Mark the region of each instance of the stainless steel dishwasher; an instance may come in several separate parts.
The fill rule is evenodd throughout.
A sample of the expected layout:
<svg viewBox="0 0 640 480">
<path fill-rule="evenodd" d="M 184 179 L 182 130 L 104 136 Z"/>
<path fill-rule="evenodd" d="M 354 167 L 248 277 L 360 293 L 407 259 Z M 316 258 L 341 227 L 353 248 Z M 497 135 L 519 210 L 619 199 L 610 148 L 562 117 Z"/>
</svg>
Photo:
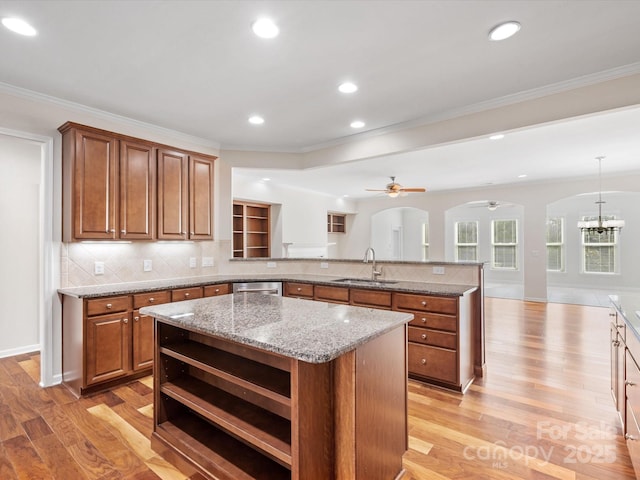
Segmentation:
<svg viewBox="0 0 640 480">
<path fill-rule="evenodd" d="M 233 293 L 256 293 L 269 295 L 282 296 L 282 282 L 243 282 L 241 283 L 233 283 Z"/>
</svg>

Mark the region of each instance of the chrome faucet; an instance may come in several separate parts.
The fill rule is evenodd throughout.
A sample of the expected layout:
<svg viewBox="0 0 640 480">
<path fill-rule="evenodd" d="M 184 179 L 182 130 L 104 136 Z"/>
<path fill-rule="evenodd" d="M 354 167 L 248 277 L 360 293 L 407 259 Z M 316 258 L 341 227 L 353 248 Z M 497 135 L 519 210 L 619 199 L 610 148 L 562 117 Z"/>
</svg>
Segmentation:
<svg viewBox="0 0 640 480">
<path fill-rule="evenodd" d="M 382 266 L 379 271 L 378 269 L 377 271 L 376 266 L 375 252 L 372 247 L 368 247 L 365 253 L 363 262 L 368 264 L 370 255 L 371 253 L 372 267 L 372 273 L 371 277 L 372 281 L 377 281 L 378 277 L 382 274 Z"/>
</svg>

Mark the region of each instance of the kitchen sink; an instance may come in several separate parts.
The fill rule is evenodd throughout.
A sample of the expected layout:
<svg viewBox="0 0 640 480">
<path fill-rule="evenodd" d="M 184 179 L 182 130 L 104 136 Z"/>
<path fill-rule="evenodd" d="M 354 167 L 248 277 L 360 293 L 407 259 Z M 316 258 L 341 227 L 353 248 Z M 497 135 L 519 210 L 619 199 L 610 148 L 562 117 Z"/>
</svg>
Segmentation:
<svg viewBox="0 0 640 480">
<path fill-rule="evenodd" d="M 376 280 L 356 278 L 343 278 L 332 281 L 338 283 L 354 285 L 376 285 L 376 286 L 389 284 L 393 284 L 398 283 L 397 281 L 387 280 Z"/>
</svg>

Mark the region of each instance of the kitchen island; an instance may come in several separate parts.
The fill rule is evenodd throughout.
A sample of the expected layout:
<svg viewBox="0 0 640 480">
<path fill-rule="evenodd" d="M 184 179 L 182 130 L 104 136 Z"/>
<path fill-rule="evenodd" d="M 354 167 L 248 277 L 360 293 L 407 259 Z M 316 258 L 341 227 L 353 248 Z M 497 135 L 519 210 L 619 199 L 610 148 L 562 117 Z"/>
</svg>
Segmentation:
<svg viewBox="0 0 640 480">
<path fill-rule="evenodd" d="M 140 312 L 155 317 L 154 390 L 154 424 L 152 447 L 188 474 L 199 473 L 208 478 L 233 479 L 299 479 L 312 480 L 343 479 L 392 480 L 402 474 L 402 456 L 407 448 L 407 325 L 413 314 L 250 293 L 227 295 L 142 308 Z"/>
</svg>

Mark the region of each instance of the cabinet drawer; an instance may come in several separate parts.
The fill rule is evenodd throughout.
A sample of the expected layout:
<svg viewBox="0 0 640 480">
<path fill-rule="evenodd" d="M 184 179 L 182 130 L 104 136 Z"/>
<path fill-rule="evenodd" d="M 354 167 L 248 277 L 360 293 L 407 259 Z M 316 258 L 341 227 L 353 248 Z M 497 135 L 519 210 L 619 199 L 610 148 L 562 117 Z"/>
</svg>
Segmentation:
<svg viewBox="0 0 640 480">
<path fill-rule="evenodd" d="M 228 294 L 231 293 L 231 288 L 230 284 L 217 284 L 215 285 L 208 285 L 203 288 L 203 296 L 208 297 Z"/>
<path fill-rule="evenodd" d="M 300 297 L 309 298 L 313 298 L 314 294 L 314 285 L 310 284 L 291 282 L 287 282 L 285 285 L 285 296 Z"/>
<path fill-rule="evenodd" d="M 633 357 L 627 349 L 626 354 L 626 365 L 625 388 L 625 393 L 627 400 L 627 414 L 632 411 L 636 419 L 640 418 L 640 371 Z"/>
<path fill-rule="evenodd" d="M 130 304 L 130 296 L 119 296 L 117 297 L 109 297 L 87 300 L 86 308 L 87 316 L 92 316 L 127 311 Z"/>
<path fill-rule="evenodd" d="M 191 288 L 176 289 L 171 291 L 171 301 L 180 301 L 193 299 L 202 298 L 203 294 L 203 291 L 202 287 L 189 287 Z"/>
<path fill-rule="evenodd" d="M 638 424 L 638 419 L 634 413 L 631 405 L 627 401 L 627 411 L 625 427 L 625 432 L 626 444 L 628 448 L 629 455 L 636 472 L 640 470 L 640 428 Z"/>
<path fill-rule="evenodd" d="M 349 303 L 349 289 L 341 287 L 332 287 L 328 286 L 316 285 L 314 289 L 315 294 L 314 297 L 315 300 L 326 301 L 336 303 Z"/>
<path fill-rule="evenodd" d="M 133 308 L 136 309 L 141 308 L 147 306 L 160 304 L 167 303 L 171 301 L 171 295 L 170 291 L 156 291 L 158 292 L 153 292 L 138 294 L 133 295 Z"/>
<path fill-rule="evenodd" d="M 359 289 L 351 289 L 350 295 L 351 297 L 351 304 L 359 306 L 369 306 L 381 309 L 390 309 L 392 302 L 392 296 L 390 292 L 378 291 Z"/>
<path fill-rule="evenodd" d="M 415 310 L 449 314 L 456 315 L 457 313 L 458 297 L 442 297 L 423 295 L 395 293 L 393 296 L 394 302 L 394 309 L 403 310 Z"/>
<path fill-rule="evenodd" d="M 457 335 L 454 333 L 443 332 L 424 328 L 411 327 L 408 328 L 408 341 L 413 342 L 456 350 L 457 348 Z"/>
<path fill-rule="evenodd" d="M 408 343 L 408 369 L 409 373 L 431 378 L 453 384 L 457 384 L 456 366 L 457 364 L 456 352 L 450 350 L 432 346 L 420 345 Z"/>
<path fill-rule="evenodd" d="M 414 315 L 414 319 L 409 322 L 409 326 L 431 328 L 429 329 L 443 330 L 451 332 L 457 332 L 457 317 L 448 315 L 437 314 L 421 312 L 412 312 Z"/>
</svg>

